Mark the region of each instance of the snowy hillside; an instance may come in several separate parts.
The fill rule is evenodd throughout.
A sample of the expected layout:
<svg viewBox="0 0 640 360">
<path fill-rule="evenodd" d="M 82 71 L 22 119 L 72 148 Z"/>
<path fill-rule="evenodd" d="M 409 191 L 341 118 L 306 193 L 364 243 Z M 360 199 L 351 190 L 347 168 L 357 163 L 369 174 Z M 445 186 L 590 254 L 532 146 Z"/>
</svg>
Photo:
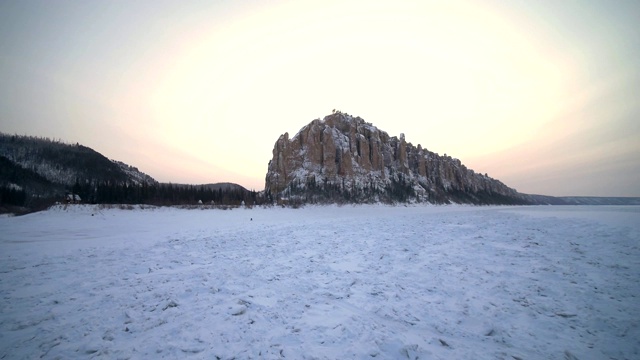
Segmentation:
<svg viewBox="0 0 640 360">
<path fill-rule="evenodd" d="M 132 166 L 120 161 L 114 160 L 110 160 L 114 163 L 119 167 L 122 172 L 126 174 L 128 179 L 127 181 L 132 184 L 136 185 L 140 185 L 145 183 L 150 184 L 158 182 L 150 176 L 138 170 L 138 168 Z"/>
<path fill-rule="evenodd" d="M 11 135 L 0 133 L 0 213 L 9 212 L 26 212 L 36 209 L 40 209 L 63 199 L 66 193 L 82 193 L 81 200 L 88 202 L 95 202 L 99 199 L 98 188 L 110 187 L 109 192 L 113 194 L 118 186 L 141 187 L 157 183 L 153 178 L 134 167 L 119 161 L 111 160 L 90 148 L 79 144 L 68 144 L 58 140 L 27 136 Z"/>
<path fill-rule="evenodd" d="M 214 210 L 183 210 L 171 208 L 124 210 L 72 205 L 20 217 L 0 216 L 0 359 L 64 358 L 271 359 L 403 359 L 640 359 L 640 247 L 640 207 L 559 207 L 363 206 Z"/>
<path fill-rule="evenodd" d="M 35 137 L 11 135 L 0 133 L 0 155 L 17 165 L 42 177 L 55 184 L 71 186 L 78 181 L 83 182 L 98 182 L 102 181 L 119 182 L 129 182 L 135 184 L 139 184 L 143 182 L 154 183 L 155 181 L 149 176 L 139 171 L 135 168 L 118 161 L 110 160 L 101 154 L 88 147 L 78 144 L 74 145 L 48 139 Z"/>
</svg>

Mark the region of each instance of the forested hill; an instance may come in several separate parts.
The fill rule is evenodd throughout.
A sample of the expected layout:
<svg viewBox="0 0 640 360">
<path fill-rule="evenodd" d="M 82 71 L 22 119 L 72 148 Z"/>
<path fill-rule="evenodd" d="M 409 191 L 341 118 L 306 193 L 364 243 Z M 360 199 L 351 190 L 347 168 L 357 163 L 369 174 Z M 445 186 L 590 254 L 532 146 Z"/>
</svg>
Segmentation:
<svg viewBox="0 0 640 360">
<path fill-rule="evenodd" d="M 79 144 L 70 144 L 45 138 L 0 134 L 0 155 L 24 169 L 39 175 L 52 183 L 71 186 L 77 182 L 84 183 L 90 183 L 103 181 L 118 182 L 128 182 L 139 184 L 144 182 L 155 183 L 154 179 L 123 163 L 112 161 L 90 148 Z"/>
<path fill-rule="evenodd" d="M 78 144 L 71 144 L 58 140 L 29 136 L 11 135 L 0 133 L 0 212 L 14 211 L 13 207 L 23 208 L 24 211 L 45 207 L 57 201 L 66 201 L 70 195 L 74 201 L 79 197 L 80 201 L 86 203 L 136 203 L 166 205 L 207 203 L 228 204 L 239 204 L 245 201 L 255 202 L 256 194 L 241 187 L 235 187 L 220 189 L 211 189 L 207 187 L 161 184 L 150 176 L 122 162 L 109 159 L 91 148 Z"/>
</svg>

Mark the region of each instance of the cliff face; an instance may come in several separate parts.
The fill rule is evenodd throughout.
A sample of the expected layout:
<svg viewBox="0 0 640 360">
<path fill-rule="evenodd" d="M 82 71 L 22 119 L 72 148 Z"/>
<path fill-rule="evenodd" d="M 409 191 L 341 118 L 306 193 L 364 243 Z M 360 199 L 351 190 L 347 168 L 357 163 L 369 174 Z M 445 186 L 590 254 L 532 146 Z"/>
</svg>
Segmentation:
<svg viewBox="0 0 640 360">
<path fill-rule="evenodd" d="M 321 119 L 315 120 L 304 127 L 292 138 L 286 133 L 279 137 L 274 147 L 272 159 L 269 163 L 265 186 L 265 191 L 273 197 L 295 198 L 300 201 L 323 202 L 335 200 L 353 202 L 398 201 L 426 201 L 434 203 L 458 202 L 463 203 L 494 203 L 499 204 L 528 203 L 525 198 L 499 181 L 466 168 L 459 160 L 446 156 L 442 156 L 406 142 L 403 133 L 399 137 L 392 137 L 361 118 L 338 112 Z"/>
</svg>

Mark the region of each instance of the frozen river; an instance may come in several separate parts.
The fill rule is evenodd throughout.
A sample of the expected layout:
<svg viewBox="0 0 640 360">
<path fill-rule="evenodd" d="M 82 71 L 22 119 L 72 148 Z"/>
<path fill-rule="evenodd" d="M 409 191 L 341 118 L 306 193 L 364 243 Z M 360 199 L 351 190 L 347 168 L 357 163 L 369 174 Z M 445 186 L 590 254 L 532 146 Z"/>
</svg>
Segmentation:
<svg viewBox="0 0 640 360">
<path fill-rule="evenodd" d="M 148 358 L 385 359 L 640 359 L 640 206 L 551 207 L 387 206 L 362 206 L 212 210 L 161 208 L 125 210 L 85 206 L 61 207 L 21 217 L 0 217 L 0 359 L 73 358 L 144 359 Z"/>
</svg>

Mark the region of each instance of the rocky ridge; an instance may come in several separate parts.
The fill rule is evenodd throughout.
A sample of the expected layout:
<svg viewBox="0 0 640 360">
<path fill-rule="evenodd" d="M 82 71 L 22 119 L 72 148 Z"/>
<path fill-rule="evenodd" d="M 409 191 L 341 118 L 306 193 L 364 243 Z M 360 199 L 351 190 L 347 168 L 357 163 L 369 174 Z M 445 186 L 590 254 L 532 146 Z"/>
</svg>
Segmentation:
<svg viewBox="0 0 640 360">
<path fill-rule="evenodd" d="M 336 112 L 321 119 L 315 119 L 290 139 L 288 132 L 280 136 L 274 147 L 265 182 L 265 191 L 267 196 L 288 201 L 309 202 L 401 202 L 412 201 L 437 203 L 510 204 L 525 204 L 530 202 L 521 194 L 497 180 L 467 168 L 457 159 L 432 152 L 421 146 L 406 142 L 404 133 L 398 137 L 392 136 L 360 118 L 341 112 Z"/>
</svg>

